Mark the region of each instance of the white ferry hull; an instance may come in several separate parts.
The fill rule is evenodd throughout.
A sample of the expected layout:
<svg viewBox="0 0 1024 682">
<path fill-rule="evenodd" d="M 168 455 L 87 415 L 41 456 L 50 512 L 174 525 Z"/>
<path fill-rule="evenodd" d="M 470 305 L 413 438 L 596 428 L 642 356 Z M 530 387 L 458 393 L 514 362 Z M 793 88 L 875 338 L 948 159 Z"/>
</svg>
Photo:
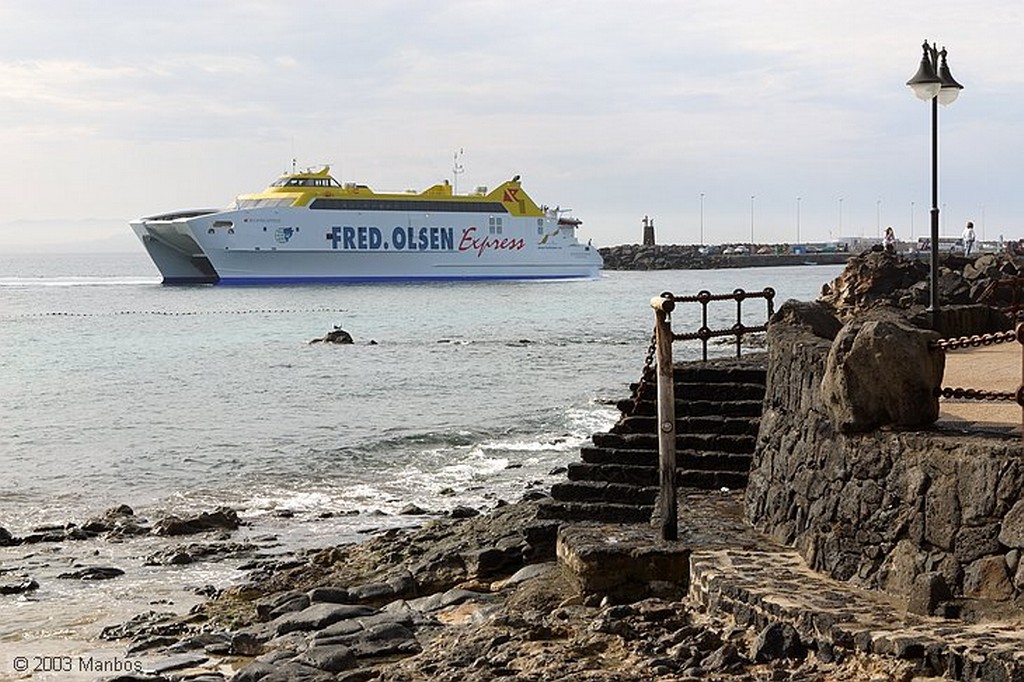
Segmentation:
<svg viewBox="0 0 1024 682">
<path fill-rule="evenodd" d="M 521 187 L 518 175 L 489 192 L 481 186 L 472 194 L 456 195 L 447 181 L 417 193 L 377 193 L 365 186 L 352 183 L 340 184 L 324 169 L 285 174 L 262 192 L 238 197 L 231 209 L 182 211 L 139 219 L 131 225 L 168 284 L 218 283 L 254 284 L 448 280 L 597 278 L 604 262 L 592 245 L 578 243 L 575 232 L 581 221 L 560 217 L 560 210 L 536 205 Z"/>
<path fill-rule="evenodd" d="M 142 219 L 131 225 L 168 284 L 220 283 L 225 284 L 346 283 L 385 281 L 582 279 L 599 277 L 602 260 L 596 249 L 575 239 L 573 226 L 560 226 L 554 213 L 543 219 L 505 216 L 499 233 L 490 233 L 486 224 L 487 217 L 474 214 L 437 215 L 388 211 L 317 211 L 292 207 L 283 208 L 193 212 Z"/>
</svg>

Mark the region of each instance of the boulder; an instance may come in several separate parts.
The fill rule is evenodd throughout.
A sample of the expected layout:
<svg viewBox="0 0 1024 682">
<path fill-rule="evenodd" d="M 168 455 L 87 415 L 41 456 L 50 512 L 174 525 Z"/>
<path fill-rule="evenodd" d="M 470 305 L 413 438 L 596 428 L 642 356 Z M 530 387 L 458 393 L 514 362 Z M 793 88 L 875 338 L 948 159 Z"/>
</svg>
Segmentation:
<svg viewBox="0 0 1024 682">
<path fill-rule="evenodd" d="M 1013 597 L 1013 587 L 1003 556 L 991 556 L 979 559 L 965 568 L 963 591 L 964 597 L 997 601 L 1007 600 Z"/>
<path fill-rule="evenodd" d="M 952 594 L 943 576 L 937 572 L 929 572 L 918 575 L 914 580 L 910 592 L 908 604 L 908 611 L 920 615 L 935 615 L 938 605 L 952 599 Z"/>
<path fill-rule="evenodd" d="M 145 524 L 144 520 L 135 517 L 134 511 L 130 506 L 123 504 L 107 510 L 100 516 L 88 519 L 82 526 L 82 530 L 91 533 L 107 533 L 113 536 L 123 536 L 138 535 L 146 533 L 150 530 Z"/>
<path fill-rule="evenodd" d="M 902 299 L 905 293 L 916 283 L 928 279 L 928 265 L 923 261 L 905 259 L 896 254 L 869 251 L 850 258 L 845 269 L 834 281 L 823 288 L 821 299 L 834 307 L 842 318 L 847 319 L 864 310 L 880 303 L 894 303 Z"/>
<path fill-rule="evenodd" d="M 935 332 L 916 328 L 894 317 L 886 319 L 854 320 L 844 326 L 833 341 L 827 360 L 821 387 L 826 409 L 835 427 L 842 432 L 866 432 L 882 426 L 921 427 L 934 423 L 938 419 L 939 405 L 935 389 L 940 387 L 944 368 L 944 353 L 929 349 L 929 343 L 939 338 Z"/>
<path fill-rule="evenodd" d="M 113 567 L 87 567 L 74 571 L 62 573 L 57 576 L 58 579 L 99 580 L 106 580 L 115 578 L 124 574 L 123 570 Z"/>
<path fill-rule="evenodd" d="M 1024 500 L 1018 500 L 1003 519 L 998 536 L 998 541 L 1004 545 L 1011 548 L 1024 549 Z"/>
<path fill-rule="evenodd" d="M 790 299 L 786 301 L 773 316 L 770 321 L 771 324 L 788 325 L 797 325 L 805 328 L 818 338 L 833 340 L 841 329 L 842 324 L 835 315 L 835 311 L 827 304 L 819 301 L 811 302 L 805 302 Z"/>
<path fill-rule="evenodd" d="M 788 623 L 778 622 L 769 625 L 757 635 L 752 650 L 752 658 L 757 662 L 766 662 L 782 658 L 791 659 L 801 659 L 806 656 L 807 650 L 795 628 Z"/>
<path fill-rule="evenodd" d="M 319 603 L 310 606 L 300 611 L 285 613 L 272 622 L 278 636 L 297 631 L 320 630 L 342 620 L 373 615 L 377 610 L 365 606 Z"/>
<path fill-rule="evenodd" d="M 334 645 L 312 646 L 293 661 L 297 663 L 330 672 L 339 672 L 354 667 L 356 663 L 356 656 L 348 646 L 338 644 Z"/>
<path fill-rule="evenodd" d="M 324 337 L 313 339 L 309 343 L 329 343 L 341 345 L 349 345 L 355 343 L 352 337 L 347 331 L 336 325 Z"/>
<path fill-rule="evenodd" d="M 34 591 L 39 588 L 39 584 L 35 580 L 28 577 L 23 577 L 20 581 L 12 583 L 0 583 L 0 595 L 6 595 L 17 594 Z"/>
<path fill-rule="evenodd" d="M 222 506 L 213 512 L 204 512 L 196 516 L 184 519 L 174 515 L 167 516 L 156 523 L 152 530 L 152 534 L 168 536 L 191 534 L 214 530 L 236 530 L 241 524 L 236 511 Z"/>
</svg>

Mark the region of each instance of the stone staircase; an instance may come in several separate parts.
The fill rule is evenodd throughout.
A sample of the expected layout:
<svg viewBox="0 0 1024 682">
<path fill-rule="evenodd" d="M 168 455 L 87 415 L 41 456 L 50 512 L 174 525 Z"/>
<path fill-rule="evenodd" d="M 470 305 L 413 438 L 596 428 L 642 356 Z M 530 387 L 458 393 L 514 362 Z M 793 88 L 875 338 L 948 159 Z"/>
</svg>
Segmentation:
<svg viewBox="0 0 1024 682">
<path fill-rule="evenodd" d="M 766 357 L 761 354 L 741 358 L 675 364 L 674 371 L 676 412 L 677 486 L 698 489 L 744 489 L 756 442 L 765 391 Z M 631 523 L 649 521 L 656 503 L 659 483 L 656 385 L 646 386 L 635 412 L 633 399 L 619 400 L 620 419 L 610 431 L 592 436 L 592 444 L 581 447 L 581 461 L 568 464 L 568 481 L 553 484 L 550 499 L 541 504 L 541 516 L 551 519 Z"/>
</svg>

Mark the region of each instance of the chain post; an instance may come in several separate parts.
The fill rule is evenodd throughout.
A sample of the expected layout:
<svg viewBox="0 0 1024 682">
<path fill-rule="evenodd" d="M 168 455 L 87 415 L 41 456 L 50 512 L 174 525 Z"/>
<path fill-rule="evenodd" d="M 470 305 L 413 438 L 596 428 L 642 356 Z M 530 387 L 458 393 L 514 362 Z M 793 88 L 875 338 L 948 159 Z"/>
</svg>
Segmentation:
<svg viewBox="0 0 1024 682">
<path fill-rule="evenodd" d="M 659 467 L 660 489 L 658 503 L 658 514 L 660 518 L 661 537 L 663 541 L 676 541 L 678 537 L 678 515 L 676 485 L 676 445 L 674 375 L 672 352 L 671 314 L 675 305 L 672 293 L 666 292 L 651 300 L 651 305 L 655 310 L 656 324 L 658 408 Z"/>
</svg>

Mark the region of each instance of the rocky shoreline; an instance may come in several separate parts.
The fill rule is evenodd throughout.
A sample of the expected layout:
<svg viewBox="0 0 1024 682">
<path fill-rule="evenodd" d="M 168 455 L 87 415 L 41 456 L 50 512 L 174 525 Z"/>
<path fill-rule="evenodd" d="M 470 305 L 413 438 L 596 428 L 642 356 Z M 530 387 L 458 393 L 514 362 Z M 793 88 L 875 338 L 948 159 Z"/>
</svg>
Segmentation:
<svg viewBox="0 0 1024 682">
<path fill-rule="evenodd" d="M 909 663 L 864 655 L 820 650 L 802 643 L 792 628 L 778 623 L 757 632 L 687 600 L 679 585 L 661 584 L 650 597 L 626 604 L 605 595 L 585 592 L 573 573 L 555 560 L 556 523 L 537 518 L 537 501 L 526 501 L 500 505 L 484 514 L 431 519 L 414 529 L 382 531 L 363 542 L 249 561 L 245 583 L 206 595 L 210 598 L 183 615 L 153 610 L 103 630 L 102 638 L 123 648 L 125 656 L 115 674 L 97 678 L 108 682 L 179 681 L 387 680 L 391 682 L 429 680 L 699 680 L 869 679 L 909 679 Z M 193 546 L 229 546 L 232 529 L 220 527 L 197 531 Z M 190 555 L 192 561 L 223 561 L 240 555 L 229 552 Z"/>
</svg>

